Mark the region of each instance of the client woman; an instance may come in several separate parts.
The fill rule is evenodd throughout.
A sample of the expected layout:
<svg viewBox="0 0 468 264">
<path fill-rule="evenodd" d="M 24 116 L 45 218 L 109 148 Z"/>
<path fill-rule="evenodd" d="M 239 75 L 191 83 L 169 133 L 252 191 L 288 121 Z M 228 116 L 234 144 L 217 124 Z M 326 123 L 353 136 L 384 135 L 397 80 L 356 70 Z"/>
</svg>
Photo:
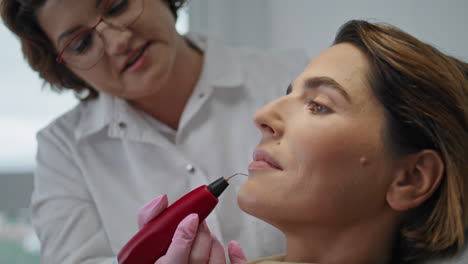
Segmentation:
<svg viewBox="0 0 468 264">
<path fill-rule="evenodd" d="M 255 123 L 264 135 L 254 153 L 254 160 L 249 166 L 249 179 L 241 187 L 238 194 L 238 202 L 242 210 L 275 226 L 285 234 L 287 242 L 286 255 L 254 260 L 247 263 L 293 263 L 362 264 L 416 263 L 442 256 L 452 256 L 464 246 L 464 230 L 467 226 L 468 212 L 465 195 L 468 191 L 468 65 L 437 50 L 394 27 L 359 21 L 350 21 L 341 28 L 336 37 L 334 45 L 317 56 L 287 89 L 287 94 L 259 110 L 255 116 Z M 198 220 L 192 216 L 193 221 L 184 221 L 179 228 Z M 204 243 L 194 243 L 198 248 Z"/>
<path fill-rule="evenodd" d="M 441 53 L 432 47 L 391 26 L 371 24 L 363 21 L 351 21 L 344 25 L 337 34 L 334 45 L 314 58 L 287 90 L 287 95 L 274 101 L 257 112 L 254 120 L 264 135 L 254 154 L 254 160 L 249 167 L 249 180 L 239 189 L 238 200 L 241 209 L 273 225 L 282 231 L 287 239 L 287 255 L 248 263 L 270 263 L 281 262 L 369 264 L 374 263 L 417 263 L 434 257 L 452 255 L 462 248 L 468 213 L 465 195 L 468 191 L 468 65 Z"/>
</svg>

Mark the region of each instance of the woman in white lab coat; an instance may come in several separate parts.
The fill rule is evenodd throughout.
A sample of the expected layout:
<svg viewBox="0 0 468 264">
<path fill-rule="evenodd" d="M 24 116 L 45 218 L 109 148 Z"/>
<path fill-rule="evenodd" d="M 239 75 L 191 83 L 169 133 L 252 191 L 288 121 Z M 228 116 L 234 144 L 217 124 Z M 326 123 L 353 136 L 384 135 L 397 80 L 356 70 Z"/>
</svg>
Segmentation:
<svg viewBox="0 0 468 264">
<path fill-rule="evenodd" d="M 136 222 L 138 208 L 159 194 L 167 193 L 171 202 L 198 186 L 245 169 L 259 135 L 251 125 L 251 115 L 265 103 L 283 94 L 288 84 L 307 63 L 306 54 L 296 51 L 272 53 L 226 47 L 201 34 L 179 35 L 175 29 L 176 12 L 184 1 L 172 0 L 2 0 L 1 5 L 2 17 L 5 23 L 20 40 L 25 57 L 32 68 L 57 91 L 71 90 L 79 95 L 81 102 L 38 133 L 37 165 L 32 203 L 32 221 L 41 243 L 42 263 L 111 263 L 122 247 L 138 230 Z M 232 239 L 238 240 L 245 248 L 248 256 L 268 255 L 281 252 L 284 245 L 281 234 L 265 224 L 239 210 L 235 200 L 238 182 L 233 181 L 230 189 L 224 193 L 219 206 L 207 219 L 210 229 L 223 244 Z M 216 241 L 209 238 L 206 244 L 210 245 Z"/>
</svg>

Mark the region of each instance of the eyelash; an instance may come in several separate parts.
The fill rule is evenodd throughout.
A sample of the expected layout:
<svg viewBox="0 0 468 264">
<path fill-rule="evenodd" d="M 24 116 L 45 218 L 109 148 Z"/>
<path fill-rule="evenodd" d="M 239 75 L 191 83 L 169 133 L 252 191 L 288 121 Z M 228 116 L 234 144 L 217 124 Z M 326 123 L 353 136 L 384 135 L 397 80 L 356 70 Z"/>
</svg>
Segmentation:
<svg viewBox="0 0 468 264">
<path fill-rule="evenodd" d="M 106 12 L 105 16 L 108 17 L 118 16 L 128 8 L 128 0 L 124 1 L 121 1 L 116 4 L 111 4 L 113 5 L 109 6 L 107 11 Z"/>
<path fill-rule="evenodd" d="M 307 102 L 307 106 L 309 111 L 313 114 L 324 114 L 332 112 L 332 110 L 326 106 L 323 105 L 314 101 L 311 100 Z M 316 109 L 314 112 L 313 108 L 319 108 L 321 109 Z"/>
<path fill-rule="evenodd" d="M 79 55 L 80 54 L 85 53 L 91 44 L 89 43 L 92 43 L 92 36 L 91 32 L 89 32 L 82 37 L 78 39 L 71 43 L 70 48 L 73 52 Z"/>
</svg>

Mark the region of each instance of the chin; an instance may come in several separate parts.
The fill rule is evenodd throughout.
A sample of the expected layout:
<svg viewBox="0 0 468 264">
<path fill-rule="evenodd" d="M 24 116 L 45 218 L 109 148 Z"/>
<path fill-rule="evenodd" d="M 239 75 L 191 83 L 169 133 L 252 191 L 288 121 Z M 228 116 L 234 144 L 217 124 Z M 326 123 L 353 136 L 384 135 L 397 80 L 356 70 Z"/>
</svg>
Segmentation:
<svg viewBox="0 0 468 264">
<path fill-rule="evenodd" d="M 240 209 L 245 212 L 251 215 L 256 216 L 255 212 L 257 211 L 255 209 L 258 205 L 258 200 L 256 196 L 255 197 L 255 192 L 250 187 L 248 182 L 247 182 L 242 185 L 237 194 L 237 201 Z"/>
<path fill-rule="evenodd" d="M 246 213 L 262 220 L 269 223 L 273 223 L 271 220 L 276 218 L 275 214 L 275 210 L 272 205 L 272 201 L 271 197 L 266 196 L 269 192 L 263 192 L 262 189 L 258 189 L 256 185 L 251 183 L 250 185 L 248 181 L 242 185 L 237 194 L 237 201 L 240 209 Z"/>
</svg>

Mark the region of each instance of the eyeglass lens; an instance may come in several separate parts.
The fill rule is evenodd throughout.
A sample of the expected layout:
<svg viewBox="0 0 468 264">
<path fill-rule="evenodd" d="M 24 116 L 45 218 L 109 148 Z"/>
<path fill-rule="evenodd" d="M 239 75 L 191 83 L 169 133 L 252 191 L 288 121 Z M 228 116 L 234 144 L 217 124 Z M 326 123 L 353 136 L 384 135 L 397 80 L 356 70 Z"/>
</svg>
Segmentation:
<svg viewBox="0 0 468 264">
<path fill-rule="evenodd" d="M 62 57 L 64 61 L 74 67 L 81 69 L 89 69 L 98 63 L 104 51 L 104 42 L 101 36 L 95 29 L 101 20 L 112 27 L 127 27 L 135 22 L 141 14 L 143 10 L 143 0 L 108 0 L 103 6 L 102 15 L 102 19 L 93 27 L 78 34 L 64 47 Z"/>
</svg>

